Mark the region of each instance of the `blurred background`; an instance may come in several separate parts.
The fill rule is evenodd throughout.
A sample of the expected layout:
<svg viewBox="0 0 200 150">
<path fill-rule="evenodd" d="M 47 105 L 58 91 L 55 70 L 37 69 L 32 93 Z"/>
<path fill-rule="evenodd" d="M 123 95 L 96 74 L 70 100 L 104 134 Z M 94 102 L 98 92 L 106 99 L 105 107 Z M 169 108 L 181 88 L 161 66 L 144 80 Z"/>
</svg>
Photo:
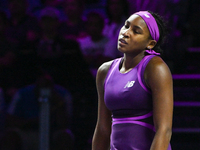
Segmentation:
<svg viewBox="0 0 200 150">
<path fill-rule="evenodd" d="M 163 58 L 168 65 L 173 75 L 174 85 L 174 110 L 173 133 L 171 141 L 172 149 L 177 150 L 200 150 L 200 144 L 200 59 L 200 0 L 143 0 L 0 0 L 0 150 L 91 150 L 91 142 L 97 118 L 97 96 L 95 84 L 96 71 L 102 63 L 123 56 L 117 49 L 117 39 L 119 31 L 127 17 L 133 13 L 140 10 L 149 10 L 160 14 L 167 21 L 167 25 L 169 29 L 169 34 L 163 47 Z"/>
</svg>

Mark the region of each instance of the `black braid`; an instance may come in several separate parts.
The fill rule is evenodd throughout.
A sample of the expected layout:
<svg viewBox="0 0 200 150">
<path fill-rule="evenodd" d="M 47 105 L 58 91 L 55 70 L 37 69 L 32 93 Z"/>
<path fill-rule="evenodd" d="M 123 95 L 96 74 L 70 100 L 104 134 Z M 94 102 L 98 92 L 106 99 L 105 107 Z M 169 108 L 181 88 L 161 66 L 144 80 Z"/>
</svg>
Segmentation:
<svg viewBox="0 0 200 150">
<path fill-rule="evenodd" d="M 159 53 L 161 53 L 164 51 L 161 49 L 161 45 L 164 44 L 165 41 L 169 30 L 167 28 L 167 24 L 163 18 L 163 17 L 159 15 L 156 13 L 149 11 L 148 11 L 155 19 L 157 23 L 159 30 L 160 36 L 158 41 L 157 42 L 157 43 L 153 49 L 155 49 L 153 50 Z"/>
</svg>

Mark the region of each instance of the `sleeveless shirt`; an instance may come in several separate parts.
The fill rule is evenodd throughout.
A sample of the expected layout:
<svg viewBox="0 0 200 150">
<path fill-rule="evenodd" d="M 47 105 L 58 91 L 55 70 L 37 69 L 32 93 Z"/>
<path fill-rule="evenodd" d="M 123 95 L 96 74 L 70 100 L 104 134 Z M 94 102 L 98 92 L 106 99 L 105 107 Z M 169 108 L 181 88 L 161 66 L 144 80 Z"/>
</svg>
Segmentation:
<svg viewBox="0 0 200 150">
<path fill-rule="evenodd" d="M 148 63 L 155 55 L 146 55 L 133 69 L 126 73 L 120 73 L 119 67 L 122 61 L 122 58 L 115 59 L 112 63 L 110 67 L 105 80 L 104 89 L 105 92 L 104 97 L 105 103 L 107 107 L 112 113 L 112 126 L 111 139 L 110 146 L 111 150 L 149 150 L 155 134 L 154 123 L 153 125 L 152 106 L 152 97 L 150 89 L 146 85 L 144 81 L 144 72 L 146 67 Z M 168 150 L 171 150 L 171 146 L 169 144 Z"/>
</svg>

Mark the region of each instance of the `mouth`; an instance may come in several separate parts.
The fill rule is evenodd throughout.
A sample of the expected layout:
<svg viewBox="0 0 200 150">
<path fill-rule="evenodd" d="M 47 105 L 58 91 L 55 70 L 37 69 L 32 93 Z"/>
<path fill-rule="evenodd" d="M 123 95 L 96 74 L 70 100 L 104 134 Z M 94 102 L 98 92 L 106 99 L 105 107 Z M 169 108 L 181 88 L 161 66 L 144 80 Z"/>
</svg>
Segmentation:
<svg viewBox="0 0 200 150">
<path fill-rule="evenodd" d="M 120 42 L 124 44 L 128 44 L 125 40 L 121 38 L 122 39 L 119 39 Z"/>
</svg>

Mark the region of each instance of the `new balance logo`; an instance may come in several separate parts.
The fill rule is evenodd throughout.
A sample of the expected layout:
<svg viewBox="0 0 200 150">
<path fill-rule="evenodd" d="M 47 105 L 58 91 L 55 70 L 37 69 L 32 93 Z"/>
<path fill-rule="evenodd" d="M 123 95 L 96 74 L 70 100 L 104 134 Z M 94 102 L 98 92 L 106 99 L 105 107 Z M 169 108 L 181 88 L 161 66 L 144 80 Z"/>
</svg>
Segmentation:
<svg viewBox="0 0 200 150">
<path fill-rule="evenodd" d="M 128 82 L 125 86 L 124 88 L 129 88 L 133 86 L 135 82 L 136 81 L 128 81 Z"/>
</svg>

